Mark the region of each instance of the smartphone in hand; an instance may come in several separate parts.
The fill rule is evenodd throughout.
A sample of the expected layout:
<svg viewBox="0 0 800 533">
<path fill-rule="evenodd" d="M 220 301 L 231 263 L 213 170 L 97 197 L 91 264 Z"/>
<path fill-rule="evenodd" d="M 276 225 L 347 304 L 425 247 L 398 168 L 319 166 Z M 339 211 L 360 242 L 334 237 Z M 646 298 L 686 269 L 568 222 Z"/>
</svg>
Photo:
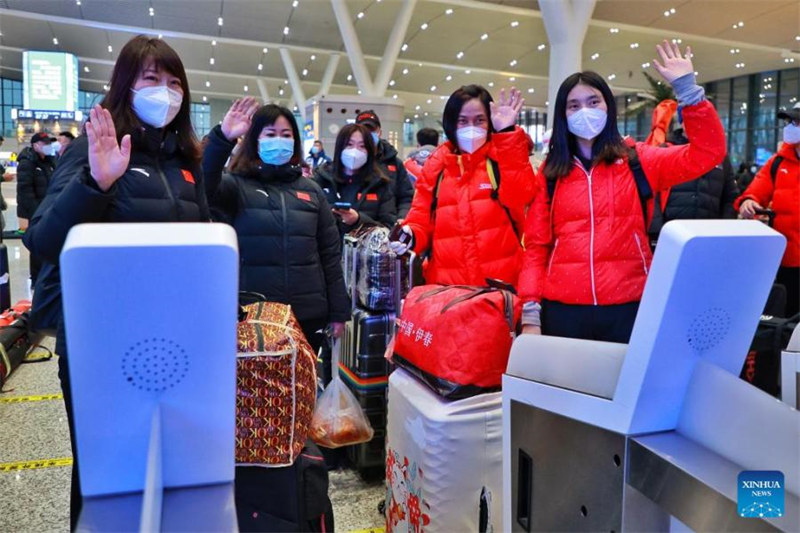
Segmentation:
<svg viewBox="0 0 800 533">
<path fill-rule="evenodd" d="M 347 210 L 352 209 L 352 204 L 349 202 L 344 202 L 338 201 L 333 203 L 333 207 L 334 209 Z"/>
</svg>

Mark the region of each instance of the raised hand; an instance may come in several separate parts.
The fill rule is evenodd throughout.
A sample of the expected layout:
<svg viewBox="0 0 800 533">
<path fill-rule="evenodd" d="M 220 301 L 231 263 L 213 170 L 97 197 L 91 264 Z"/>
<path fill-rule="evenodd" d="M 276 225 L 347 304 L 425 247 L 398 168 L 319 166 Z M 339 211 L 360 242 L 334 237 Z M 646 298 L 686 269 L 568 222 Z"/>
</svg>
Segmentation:
<svg viewBox="0 0 800 533">
<path fill-rule="evenodd" d="M 115 128 L 110 112 L 97 105 L 90 112 L 90 121 L 86 123 L 86 132 L 88 140 L 88 153 L 91 176 L 103 192 L 108 191 L 111 187 L 125 172 L 129 164 L 131 152 L 131 137 L 126 134 L 118 144 Z"/>
<path fill-rule="evenodd" d="M 655 59 L 653 61 L 654 67 L 665 80 L 671 84 L 677 79 L 686 74 L 695 72 L 691 59 L 691 49 L 688 45 L 683 56 L 677 44 L 664 40 L 663 43 L 656 46 L 661 62 Z"/>
<path fill-rule="evenodd" d="M 501 87 L 499 98 L 497 102 L 490 102 L 491 118 L 495 131 L 499 131 L 514 125 L 521 109 L 524 103 L 521 92 L 512 86 L 507 96 L 505 89 Z"/>
<path fill-rule="evenodd" d="M 257 111 L 260 106 L 255 97 L 246 97 L 241 99 L 236 100 L 229 109 L 224 118 L 221 125 L 223 135 L 232 142 L 246 133 L 250 127 L 253 114 Z"/>
</svg>

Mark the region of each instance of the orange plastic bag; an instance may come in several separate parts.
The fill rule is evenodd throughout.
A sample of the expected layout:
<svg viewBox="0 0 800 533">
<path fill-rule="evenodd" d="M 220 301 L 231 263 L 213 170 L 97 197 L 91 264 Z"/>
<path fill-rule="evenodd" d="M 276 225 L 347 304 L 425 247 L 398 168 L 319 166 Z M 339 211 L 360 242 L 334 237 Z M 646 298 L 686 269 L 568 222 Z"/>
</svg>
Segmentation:
<svg viewBox="0 0 800 533">
<path fill-rule="evenodd" d="M 366 442 L 372 439 L 374 431 L 361 407 L 352 393 L 342 381 L 336 371 L 341 348 L 340 339 L 335 339 L 332 354 L 332 367 L 335 373 L 331 381 L 319 397 L 311 422 L 310 435 L 313 441 L 318 445 L 329 448 L 333 448 Z"/>
</svg>

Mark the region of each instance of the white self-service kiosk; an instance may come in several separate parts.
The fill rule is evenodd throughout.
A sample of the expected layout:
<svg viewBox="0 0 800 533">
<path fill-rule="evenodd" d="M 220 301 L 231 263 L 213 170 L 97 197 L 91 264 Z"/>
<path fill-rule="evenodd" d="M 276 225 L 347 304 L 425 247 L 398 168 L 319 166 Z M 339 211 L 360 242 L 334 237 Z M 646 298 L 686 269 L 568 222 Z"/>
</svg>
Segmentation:
<svg viewBox="0 0 800 533">
<path fill-rule="evenodd" d="M 59 256 L 78 464 L 84 507 L 78 529 L 156 531 L 161 529 L 236 530 L 236 516 L 233 502 L 237 300 L 238 294 L 238 251 L 235 230 L 224 224 L 87 224 L 73 227 Z"/>
<path fill-rule="evenodd" d="M 800 530 L 800 413 L 737 378 L 783 253 L 786 239 L 761 223 L 752 221 L 673 221 L 662 231 L 630 341 L 628 345 L 523 334 L 515 341 L 503 383 L 504 433 L 504 529 L 514 531 L 666 531 L 680 523 L 696 530 Z M 785 506 L 780 515 L 743 519 L 737 511 L 737 475 L 746 470 L 780 470 L 785 476 Z"/>
</svg>

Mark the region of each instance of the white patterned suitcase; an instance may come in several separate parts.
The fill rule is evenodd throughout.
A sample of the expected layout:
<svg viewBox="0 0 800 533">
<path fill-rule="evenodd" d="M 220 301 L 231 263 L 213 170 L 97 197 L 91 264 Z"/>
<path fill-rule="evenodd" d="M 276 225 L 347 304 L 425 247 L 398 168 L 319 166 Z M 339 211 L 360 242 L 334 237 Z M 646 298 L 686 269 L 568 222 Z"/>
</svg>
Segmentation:
<svg viewBox="0 0 800 533">
<path fill-rule="evenodd" d="M 387 494 L 386 505 L 386 531 L 402 533 L 472 531 L 502 531 L 502 418 L 501 393 L 488 393 L 456 401 L 446 401 L 402 369 L 396 369 L 389 378 L 386 477 Z"/>
</svg>

